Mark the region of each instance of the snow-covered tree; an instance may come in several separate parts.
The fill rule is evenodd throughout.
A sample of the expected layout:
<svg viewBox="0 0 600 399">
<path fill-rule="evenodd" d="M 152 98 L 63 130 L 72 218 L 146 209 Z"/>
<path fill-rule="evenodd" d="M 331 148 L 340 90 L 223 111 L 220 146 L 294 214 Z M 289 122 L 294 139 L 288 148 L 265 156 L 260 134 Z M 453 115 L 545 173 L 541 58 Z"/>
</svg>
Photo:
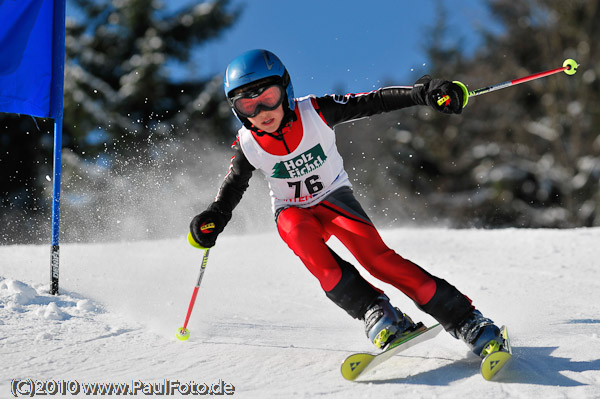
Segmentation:
<svg viewBox="0 0 600 399">
<path fill-rule="evenodd" d="M 596 61 L 600 53 L 600 24 L 600 1 L 487 0 L 492 23 L 479 27 L 483 44 L 474 55 L 465 55 L 460 37 L 444 17 L 444 2 L 438 2 L 441 13 L 430 28 L 426 45 L 431 75 L 464 82 L 472 90 L 561 66 L 566 58 L 574 58 L 580 65 L 575 76 L 555 75 L 471 99 L 462 115 L 449 117 L 426 109 L 398 113 L 395 123 L 388 118 L 373 118 L 369 123 L 386 138 L 382 147 L 388 148 L 394 161 L 384 172 L 377 193 L 384 187 L 393 187 L 396 197 L 393 214 L 428 222 L 444 220 L 455 226 L 481 226 L 560 227 L 600 225 L 600 65 Z M 371 155 L 366 160 L 383 158 Z M 378 180 L 372 179 L 368 184 L 375 184 Z M 362 141 L 355 146 L 363 149 Z M 365 164 L 358 169 L 369 169 Z"/>
</svg>

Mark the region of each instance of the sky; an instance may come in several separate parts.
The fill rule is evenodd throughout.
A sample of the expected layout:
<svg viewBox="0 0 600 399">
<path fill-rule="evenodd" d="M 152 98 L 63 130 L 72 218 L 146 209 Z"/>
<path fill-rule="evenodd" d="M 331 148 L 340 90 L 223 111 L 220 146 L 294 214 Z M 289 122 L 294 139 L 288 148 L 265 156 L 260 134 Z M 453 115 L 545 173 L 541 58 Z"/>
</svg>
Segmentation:
<svg viewBox="0 0 600 399">
<path fill-rule="evenodd" d="M 447 12 L 447 24 L 451 27 L 449 41 L 461 45 L 467 52 L 473 52 L 480 44 L 476 38 L 475 32 L 484 25 L 489 26 L 492 21 L 482 0 L 409 1 L 384 0 L 368 3 L 363 0 L 328 1 L 320 0 L 287 1 L 275 0 L 246 1 L 232 0 L 232 7 L 243 6 L 242 14 L 238 21 L 218 38 L 203 46 L 197 55 L 200 62 L 199 72 L 208 75 L 223 72 L 230 61 L 244 51 L 255 48 L 264 48 L 272 51 L 282 60 L 291 75 L 296 96 L 311 94 L 320 95 L 339 91 L 360 92 L 378 88 L 388 84 L 409 85 L 424 74 L 429 72 L 428 61 L 423 48 L 436 21 L 436 7 L 441 3 Z"/>
<path fill-rule="evenodd" d="M 229 62 L 248 49 L 262 48 L 274 52 L 283 62 L 291 76 L 296 97 L 312 94 L 321 95 L 330 93 L 363 92 L 389 85 L 410 85 L 421 76 L 430 72 L 424 48 L 438 15 L 436 8 L 443 7 L 446 14 L 446 24 L 450 28 L 447 42 L 457 45 L 468 53 L 474 52 L 481 44 L 477 32 L 483 28 L 493 27 L 494 23 L 483 0 L 423 0 L 417 1 L 379 0 L 368 3 L 364 0 L 230 0 L 231 9 L 242 9 L 239 19 L 219 36 L 202 44 L 196 52 L 193 69 L 169 66 L 173 74 L 196 74 L 205 79 L 224 72 Z M 167 10 L 174 10 L 204 1 L 190 0 L 162 0 Z M 77 18 L 75 8 L 67 1 L 67 17 Z"/>
</svg>

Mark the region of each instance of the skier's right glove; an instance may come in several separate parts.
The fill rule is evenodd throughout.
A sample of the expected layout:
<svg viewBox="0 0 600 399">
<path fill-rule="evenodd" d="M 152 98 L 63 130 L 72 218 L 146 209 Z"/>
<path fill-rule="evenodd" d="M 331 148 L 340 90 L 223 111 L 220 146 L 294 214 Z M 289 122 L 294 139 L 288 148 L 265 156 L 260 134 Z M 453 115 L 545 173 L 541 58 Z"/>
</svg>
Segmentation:
<svg viewBox="0 0 600 399">
<path fill-rule="evenodd" d="M 203 212 L 193 218 L 190 225 L 190 232 L 192 237 L 196 243 L 205 248 L 210 248 L 214 246 L 218 235 L 223 231 L 226 225 L 231 218 L 231 214 L 220 210 L 217 203 L 213 203 Z"/>
</svg>

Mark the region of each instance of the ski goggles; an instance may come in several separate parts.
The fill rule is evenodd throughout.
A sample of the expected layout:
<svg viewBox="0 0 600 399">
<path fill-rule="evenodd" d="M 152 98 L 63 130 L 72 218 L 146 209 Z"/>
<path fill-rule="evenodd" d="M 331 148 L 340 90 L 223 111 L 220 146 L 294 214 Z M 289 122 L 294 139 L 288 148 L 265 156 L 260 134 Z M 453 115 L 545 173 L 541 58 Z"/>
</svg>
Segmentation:
<svg viewBox="0 0 600 399">
<path fill-rule="evenodd" d="M 234 109 L 241 117 L 250 118 L 257 116 L 262 110 L 272 111 L 282 104 L 284 95 L 283 88 L 279 85 L 270 85 L 254 91 L 242 93 L 232 98 L 231 102 Z"/>
</svg>

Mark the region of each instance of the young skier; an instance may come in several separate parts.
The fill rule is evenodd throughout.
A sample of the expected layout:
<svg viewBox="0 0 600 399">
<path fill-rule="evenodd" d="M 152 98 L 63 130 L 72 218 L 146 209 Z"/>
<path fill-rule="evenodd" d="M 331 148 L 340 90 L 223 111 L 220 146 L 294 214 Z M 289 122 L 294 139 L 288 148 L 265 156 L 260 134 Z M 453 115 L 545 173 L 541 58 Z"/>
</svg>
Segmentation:
<svg viewBox="0 0 600 399">
<path fill-rule="evenodd" d="M 237 57 L 227 67 L 224 79 L 225 93 L 234 113 L 243 124 L 233 145 L 234 152 L 228 172 L 213 203 L 205 211 L 194 217 L 190 225 L 191 237 L 202 247 L 211 248 L 232 216 L 232 212 L 242 198 L 254 170 L 260 170 L 268 181 L 277 228 L 281 237 L 320 283 L 327 297 L 353 317 L 364 321 L 367 336 L 376 347 L 384 349 L 392 340 L 424 327 L 391 305 L 388 296 L 361 277 L 354 266 L 337 255 L 326 243 L 330 236 L 336 236 L 368 272 L 378 279 L 395 287 L 412 299 L 419 308 L 433 317 L 452 335 L 463 340 L 475 354 L 483 356 L 482 351 L 491 340 L 501 341 L 499 327 L 473 307 L 471 301 L 453 286 L 399 255 L 385 244 L 370 219 L 355 198 L 341 157 L 337 150 L 333 128 L 343 122 L 416 105 L 428 105 L 444 113 L 461 113 L 463 105 L 463 89 L 452 82 L 423 76 L 411 87 L 389 87 L 362 94 L 295 98 L 289 74 L 278 57 L 266 50 L 252 50 Z"/>
</svg>

